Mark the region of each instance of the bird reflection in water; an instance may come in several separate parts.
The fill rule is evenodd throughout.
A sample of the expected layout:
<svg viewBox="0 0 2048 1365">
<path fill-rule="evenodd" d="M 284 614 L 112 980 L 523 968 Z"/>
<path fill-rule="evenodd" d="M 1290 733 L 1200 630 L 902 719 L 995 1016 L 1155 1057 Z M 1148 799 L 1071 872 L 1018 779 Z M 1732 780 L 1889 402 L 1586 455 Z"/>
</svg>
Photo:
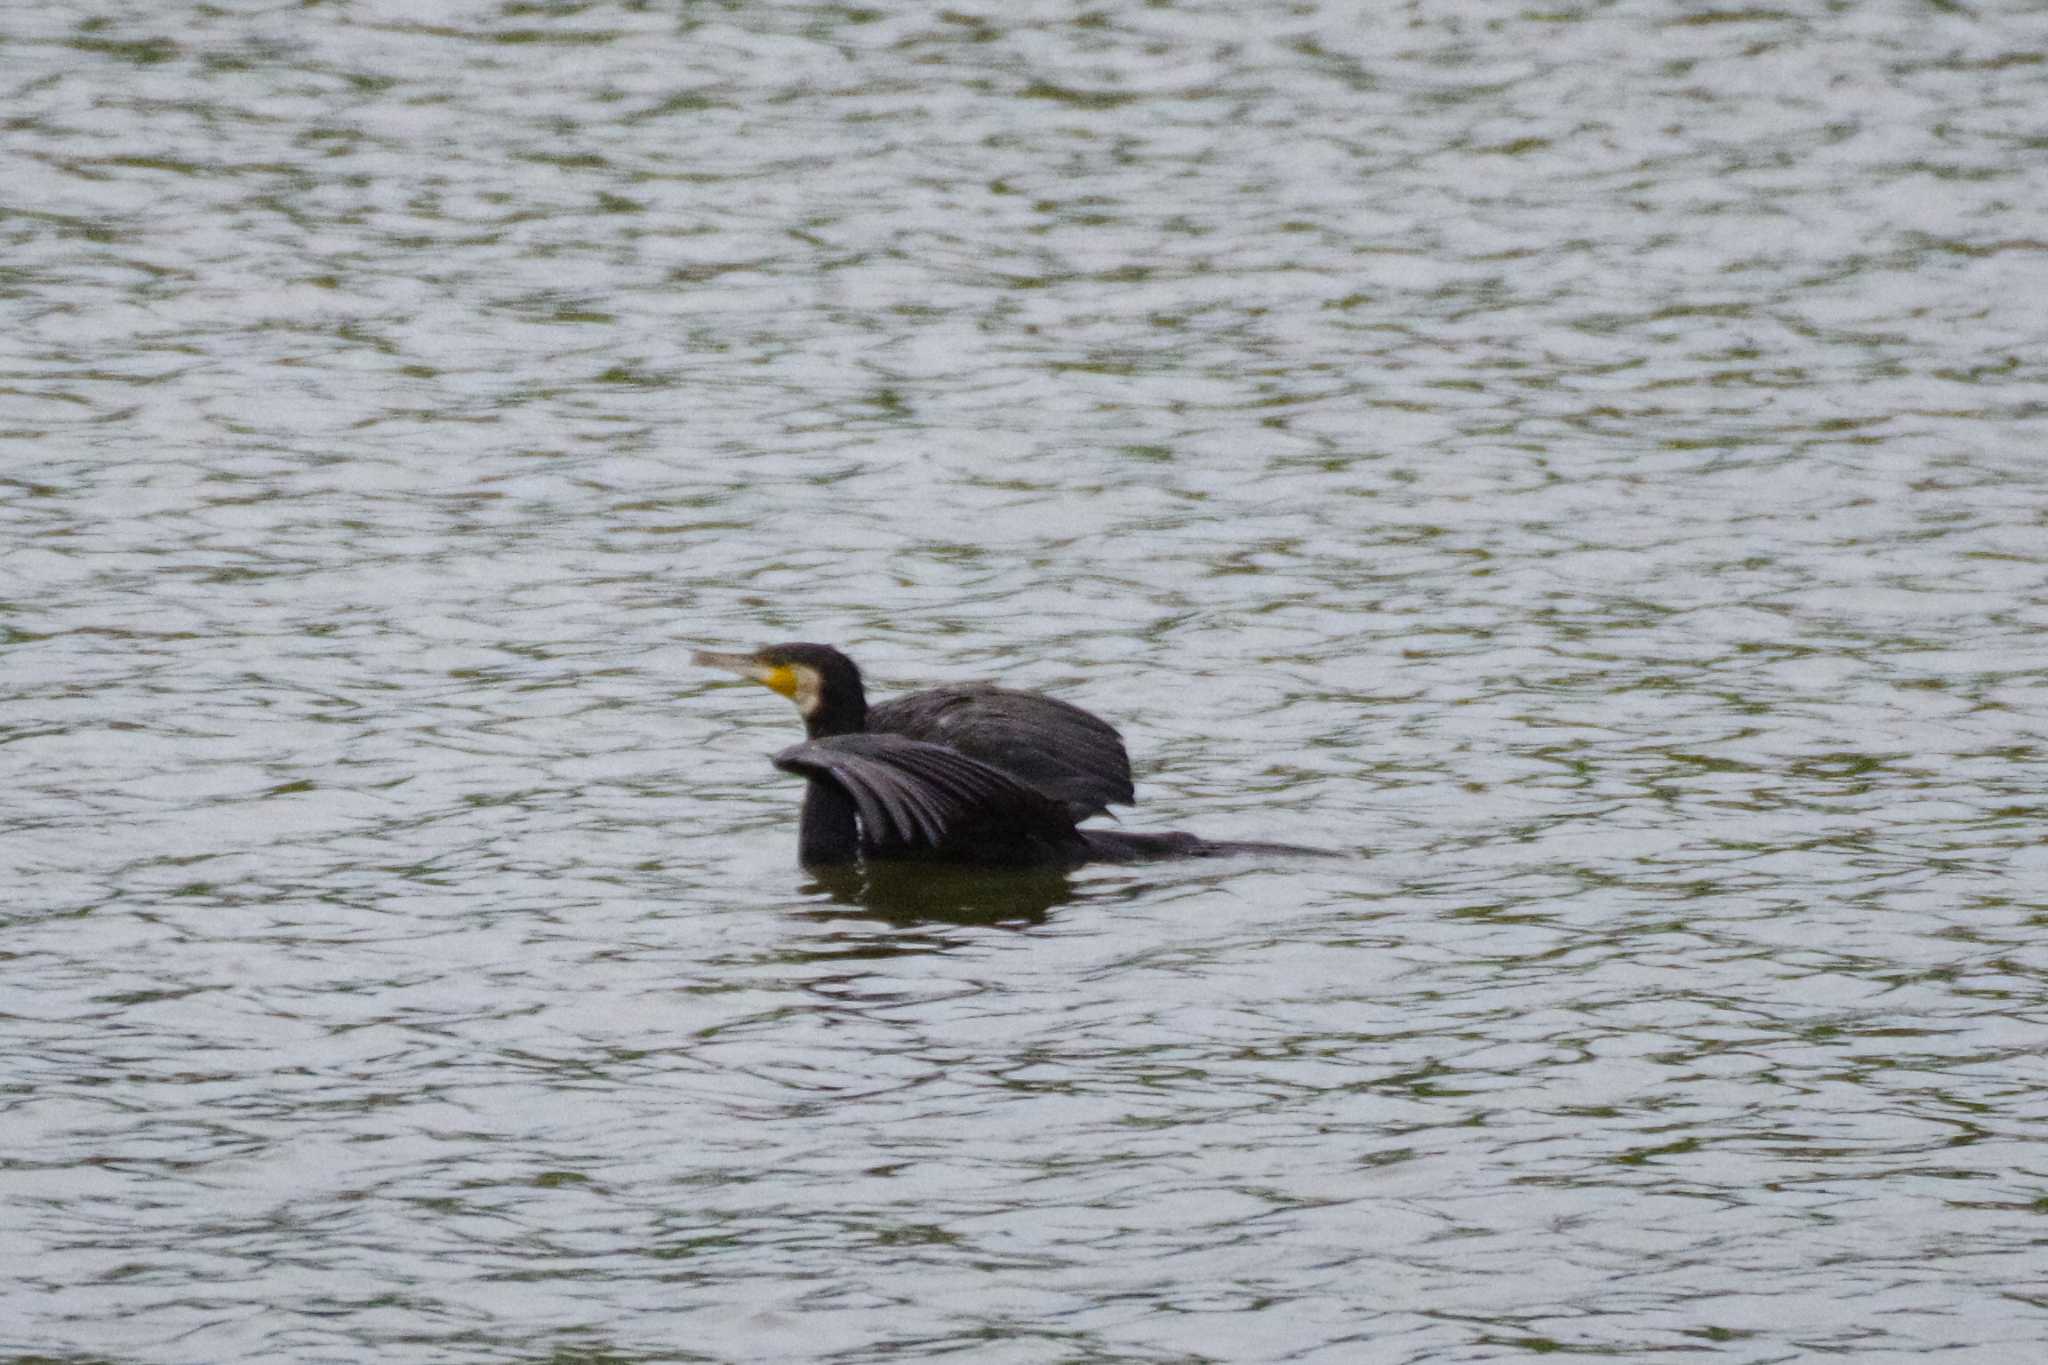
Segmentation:
<svg viewBox="0 0 2048 1365">
<path fill-rule="evenodd" d="M 835 906 L 846 907 L 858 915 L 899 927 L 933 923 L 965 925 L 1036 925 L 1045 923 L 1051 911 L 1078 898 L 1081 893 L 1067 869 L 1056 867 L 1013 869 L 925 863 L 864 862 L 811 867 L 803 893 L 827 896 Z M 844 918 L 849 910 L 820 911 L 820 917 Z"/>
</svg>

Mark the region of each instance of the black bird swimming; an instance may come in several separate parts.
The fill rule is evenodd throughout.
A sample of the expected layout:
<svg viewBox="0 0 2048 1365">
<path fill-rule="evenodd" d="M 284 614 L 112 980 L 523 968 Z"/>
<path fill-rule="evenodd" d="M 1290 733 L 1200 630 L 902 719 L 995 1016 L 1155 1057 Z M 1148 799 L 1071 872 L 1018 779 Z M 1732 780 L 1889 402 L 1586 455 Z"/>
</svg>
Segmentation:
<svg viewBox="0 0 2048 1365">
<path fill-rule="evenodd" d="M 796 702 L 809 738 L 774 755 L 774 766 L 808 781 L 800 820 L 799 859 L 808 866 L 842 864 L 864 859 L 898 859 L 1011 866 L 1048 866 L 1253 853 L 1313 854 L 1322 851 L 1275 844 L 1209 841 L 1187 833 L 1136 833 L 1080 827 L 1077 822 L 1135 799 L 1127 754 L 1118 731 L 1088 711 L 1043 694 L 983 683 L 941 686 L 869 707 L 859 669 L 839 650 L 816 643 L 785 643 L 746 653 L 697 652 L 694 662 L 739 673 Z"/>
</svg>

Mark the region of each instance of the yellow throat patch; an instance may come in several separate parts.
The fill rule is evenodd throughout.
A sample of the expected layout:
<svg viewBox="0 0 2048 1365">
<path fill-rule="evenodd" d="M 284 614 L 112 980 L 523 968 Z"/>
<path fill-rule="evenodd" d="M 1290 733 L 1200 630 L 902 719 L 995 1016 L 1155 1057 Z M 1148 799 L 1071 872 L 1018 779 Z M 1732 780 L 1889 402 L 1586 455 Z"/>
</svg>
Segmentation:
<svg viewBox="0 0 2048 1365">
<path fill-rule="evenodd" d="M 755 676 L 757 681 L 786 698 L 794 699 L 798 686 L 798 678 L 795 670 L 787 665 L 777 665 L 761 669 Z"/>
</svg>

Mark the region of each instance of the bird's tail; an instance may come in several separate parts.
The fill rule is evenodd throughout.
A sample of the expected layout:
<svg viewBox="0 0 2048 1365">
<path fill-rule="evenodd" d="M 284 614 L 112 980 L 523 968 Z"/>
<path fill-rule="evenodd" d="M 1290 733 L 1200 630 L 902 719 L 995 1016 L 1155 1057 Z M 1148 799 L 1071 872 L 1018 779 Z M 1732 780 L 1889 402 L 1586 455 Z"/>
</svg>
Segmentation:
<svg viewBox="0 0 2048 1365">
<path fill-rule="evenodd" d="M 1137 862 L 1185 858 L 1203 858 L 1257 855 L 1326 857 L 1343 856 L 1332 850 L 1270 842 L 1209 840 L 1186 832 L 1143 833 L 1080 827 L 1076 832 L 1086 842 L 1091 860 L 1114 862 Z"/>
</svg>

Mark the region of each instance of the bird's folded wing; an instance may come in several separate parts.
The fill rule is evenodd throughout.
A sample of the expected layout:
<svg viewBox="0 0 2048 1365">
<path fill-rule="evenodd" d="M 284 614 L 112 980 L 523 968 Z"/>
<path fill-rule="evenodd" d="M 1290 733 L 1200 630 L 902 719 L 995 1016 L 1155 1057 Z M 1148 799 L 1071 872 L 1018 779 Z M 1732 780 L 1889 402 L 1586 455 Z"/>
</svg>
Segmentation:
<svg viewBox="0 0 2048 1365">
<path fill-rule="evenodd" d="M 775 755 L 774 766 L 790 773 L 832 781 L 855 802 L 865 849 L 871 853 L 945 849 L 966 839 L 1039 840 L 1054 842 L 1074 839 L 1073 823 L 1063 806 L 1004 772 L 950 748 L 890 734 L 865 733 L 830 737 L 795 745 Z"/>
<path fill-rule="evenodd" d="M 882 731 L 945 745 L 999 768 L 1041 792 L 1066 803 L 1075 820 L 1104 811 L 1109 804 L 1133 804 L 1134 796 L 1129 761 L 1122 739 L 1112 726 L 1088 711 L 1042 694 L 982 684 L 943 686 L 883 703 L 869 709 L 869 733 Z"/>
</svg>

